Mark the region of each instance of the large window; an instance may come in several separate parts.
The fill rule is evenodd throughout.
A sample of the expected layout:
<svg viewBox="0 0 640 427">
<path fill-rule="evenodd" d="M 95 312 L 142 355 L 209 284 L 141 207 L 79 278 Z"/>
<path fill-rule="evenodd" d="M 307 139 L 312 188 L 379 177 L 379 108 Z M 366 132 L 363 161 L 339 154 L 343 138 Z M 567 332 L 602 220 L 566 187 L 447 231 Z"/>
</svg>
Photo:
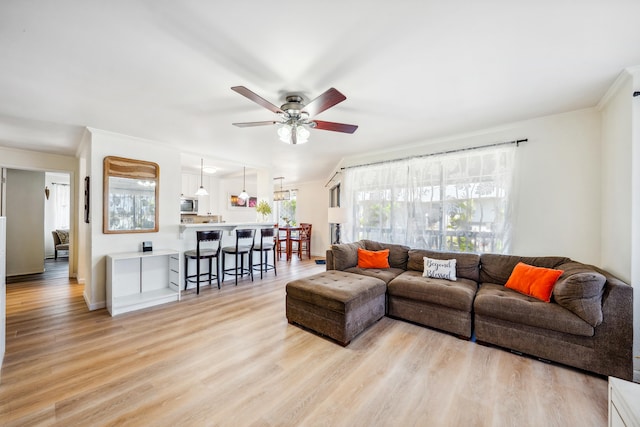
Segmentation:
<svg viewBox="0 0 640 427">
<path fill-rule="evenodd" d="M 296 199 L 297 197 L 296 190 L 290 190 L 290 199 L 288 200 L 276 201 L 274 202 L 277 214 L 278 221 L 279 225 L 286 225 L 284 224 L 297 225 L 296 216 Z"/>
<path fill-rule="evenodd" d="M 510 241 L 510 201 L 515 145 L 470 150 L 461 152 L 409 159 L 347 169 L 344 174 L 343 203 L 350 211 L 355 221 L 345 227 L 348 240 L 368 239 L 408 245 L 412 247 L 463 252 L 507 252 Z"/>
</svg>

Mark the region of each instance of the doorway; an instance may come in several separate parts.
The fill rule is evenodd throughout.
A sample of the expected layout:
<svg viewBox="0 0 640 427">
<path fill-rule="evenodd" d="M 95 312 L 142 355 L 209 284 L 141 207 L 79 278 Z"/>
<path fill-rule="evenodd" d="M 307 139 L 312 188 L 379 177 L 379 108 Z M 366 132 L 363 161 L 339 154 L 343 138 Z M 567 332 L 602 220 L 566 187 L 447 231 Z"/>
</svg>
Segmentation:
<svg viewBox="0 0 640 427">
<path fill-rule="evenodd" d="M 13 282 L 13 277 L 41 274 L 48 270 L 65 271 L 66 278 L 70 276 L 69 259 L 69 250 L 57 251 L 58 258 L 55 264 L 48 262 L 56 258 L 56 240 L 62 235 L 68 247 L 71 213 L 71 174 L 62 172 L 50 172 L 19 169 L 2 168 L 2 187 L 0 191 L 0 212 L 7 217 L 7 241 L 6 278 L 8 283 Z"/>
</svg>

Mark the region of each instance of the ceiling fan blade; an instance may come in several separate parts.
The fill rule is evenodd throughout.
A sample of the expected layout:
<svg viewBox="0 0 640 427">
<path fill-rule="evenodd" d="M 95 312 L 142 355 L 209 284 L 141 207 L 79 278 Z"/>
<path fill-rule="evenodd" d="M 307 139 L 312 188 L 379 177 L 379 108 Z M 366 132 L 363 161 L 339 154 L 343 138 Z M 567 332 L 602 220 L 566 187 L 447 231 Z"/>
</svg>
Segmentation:
<svg viewBox="0 0 640 427">
<path fill-rule="evenodd" d="M 322 94 L 310 102 L 305 106 L 303 110 L 307 112 L 311 118 L 312 117 L 324 111 L 345 100 L 347 98 L 343 94 L 334 88 L 330 88 Z"/>
<path fill-rule="evenodd" d="M 329 122 L 325 121 L 313 120 L 315 124 L 315 129 L 327 130 L 346 133 L 350 133 L 351 134 L 355 132 L 358 127 L 357 125 L 345 124 L 341 123 Z"/>
<path fill-rule="evenodd" d="M 275 113 L 285 113 L 281 109 L 258 95 L 250 90 L 243 86 L 234 86 L 236 87 L 231 87 L 231 89 L 258 104 L 262 106 Z"/>
<path fill-rule="evenodd" d="M 258 122 L 251 122 L 231 123 L 235 126 L 240 127 L 250 127 L 257 126 L 272 125 L 280 122 L 276 121 L 260 121 Z"/>
</svg>

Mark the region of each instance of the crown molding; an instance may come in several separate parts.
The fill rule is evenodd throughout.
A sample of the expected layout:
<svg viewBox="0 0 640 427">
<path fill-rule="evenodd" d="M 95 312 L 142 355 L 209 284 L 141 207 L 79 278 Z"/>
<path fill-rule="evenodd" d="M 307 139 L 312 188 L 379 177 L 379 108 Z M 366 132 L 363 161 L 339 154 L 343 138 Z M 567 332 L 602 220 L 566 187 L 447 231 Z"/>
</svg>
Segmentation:
<svg viewBox="0 0 640 427">
<path fill-rule="evenodd" d="M 602 111 L 616 94 L 621 90 L 624 85 L 631 81 L 633 84 L 634 76 L 640 76 L 640 66 L 635 66 L 633 67 L 629 67 L 624 69 L 618 74 L 617 78 L 597 104 L 595 108 L 599 111 Z"/>
</svg>

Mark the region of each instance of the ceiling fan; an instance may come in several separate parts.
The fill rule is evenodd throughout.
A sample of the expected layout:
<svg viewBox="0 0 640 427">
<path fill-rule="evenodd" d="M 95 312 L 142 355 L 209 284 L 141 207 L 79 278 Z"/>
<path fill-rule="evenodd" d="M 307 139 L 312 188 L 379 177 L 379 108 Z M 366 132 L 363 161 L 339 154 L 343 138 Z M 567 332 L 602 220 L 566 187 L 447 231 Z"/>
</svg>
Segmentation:
<svg viewBox="0 0 640 427">
<path fill-rule="evenodd" d="M 308 128 L 312 128 L 353 134 L 358 127 L 354 125 L 316 120 L 311 118 L 347 99 L 344 95 L 334 88 L 329 89 L 305 105 L 301 96 L 293 94 L 285 96 L 286 101 L 280 108 L 243 86 L 235 86 L 231 89 L 280 116 L 280 120 L 275 120 L 254 122 L 232 123 L 239 127 L 249 127 L 278 124 L 278 135 L 283 142 L 294 144 L 299 144 L 307 142 L 310 133 Z"/>
</svg>

